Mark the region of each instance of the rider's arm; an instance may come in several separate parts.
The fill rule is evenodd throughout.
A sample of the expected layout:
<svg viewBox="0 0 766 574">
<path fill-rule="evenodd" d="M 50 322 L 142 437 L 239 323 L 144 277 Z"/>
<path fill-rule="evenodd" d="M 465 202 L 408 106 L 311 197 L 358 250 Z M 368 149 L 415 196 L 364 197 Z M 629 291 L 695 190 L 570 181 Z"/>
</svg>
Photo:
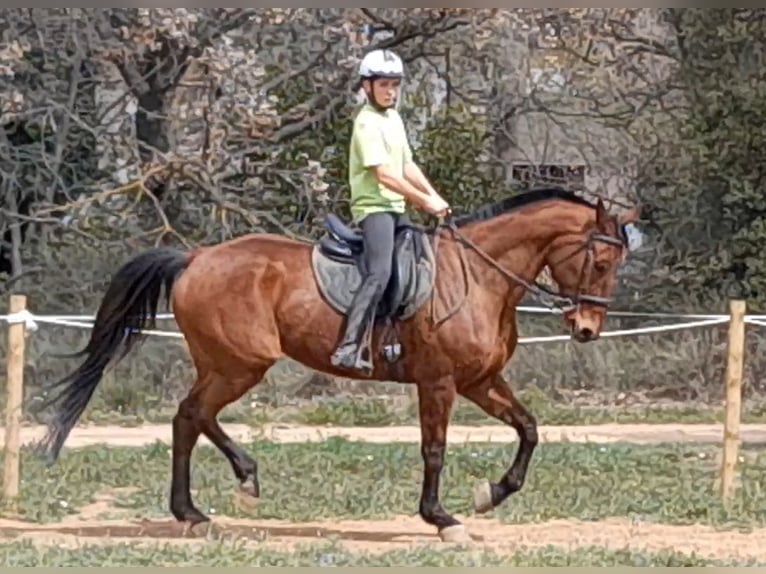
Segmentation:
<svg viewBox="0 0 766 574">
<path fill-rule="evenodd" d="M 374 175 L 379 182 L 386 187 L 402 195 L 408 200 L 418 206 L 423 207 L 428 196 L 426 192 L 420 190 L 406 179 L 399 176 L 386 164 L 382 164 L 369 167 Z"/>
<path fill-rule="evenodd" d="M 424 192 L 435 197 L 440 197 L 420 168 L 414 161 L 405 162 L 403 173 L 406 180 L 419 189 Z"/>
</svg>

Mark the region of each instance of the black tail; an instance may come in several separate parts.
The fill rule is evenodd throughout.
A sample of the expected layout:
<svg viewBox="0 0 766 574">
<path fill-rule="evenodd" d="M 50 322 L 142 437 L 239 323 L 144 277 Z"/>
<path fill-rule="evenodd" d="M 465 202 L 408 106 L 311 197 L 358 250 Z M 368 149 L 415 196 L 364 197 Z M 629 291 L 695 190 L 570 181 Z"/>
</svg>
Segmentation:
<svg viewBox="0 0 766 574">
<path fill-rule="evenodd" d="M 169 309 L 171 289 L 177 277 L 187 266 L 190 260 L 189 255 L 175 249 L 163 247 L 153 249 L 140 254 L 127 262 L 115 274 L 99 307 L 88 344 L 78 355 L 86 355 L 85 360 L 73 373 L 51 385 L 51 389 L 61 387 L 60 392 L 45 401 L 44 407 L 58 402 L 53 419 L 48 424 L 48 432 L 39 446 L 52 462 L 56 460 L 68 435 L 83 412 L 110 362 L 115 364 L 127 355 L 137 342 L 142 340 L 141 329 L 154 328 L 160 296 L 164 285 L 166 305 Z"/>
</svg>

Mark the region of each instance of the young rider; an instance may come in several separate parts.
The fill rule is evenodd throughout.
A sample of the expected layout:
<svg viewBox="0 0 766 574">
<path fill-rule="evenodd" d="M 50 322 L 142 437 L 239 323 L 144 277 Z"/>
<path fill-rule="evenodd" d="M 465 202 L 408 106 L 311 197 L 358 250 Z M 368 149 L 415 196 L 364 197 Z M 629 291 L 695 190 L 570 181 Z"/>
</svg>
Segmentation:
<svg viewBox="0 0 766 574">
<path fill-rule="evenodd" d="M 351 210 L 354 221 L 359 223 L 363 234 L 366 270 L 349 311 L 344 335 L 330 360 L 333 365 L 362 370 L 369 369 L 373 365 L 362 363 L 359 351 L 361 339 L 374 316 L 378 304 L 387 285 L 391 272 L 396 227 L 409 222 L 405 210 L 407 201 L 434 215 L 443 216 L 449 212 L 449 205 L 436 191 L 413 160 L 404 125 L 396 109 L 404 73 L 402 60 L 390 50 L 373 50 L 364 57 L 359 67 L 359 79 L 367 100 L 354 120 L 349 157 L 349 180 L 351 191 Z"/>
</svg>

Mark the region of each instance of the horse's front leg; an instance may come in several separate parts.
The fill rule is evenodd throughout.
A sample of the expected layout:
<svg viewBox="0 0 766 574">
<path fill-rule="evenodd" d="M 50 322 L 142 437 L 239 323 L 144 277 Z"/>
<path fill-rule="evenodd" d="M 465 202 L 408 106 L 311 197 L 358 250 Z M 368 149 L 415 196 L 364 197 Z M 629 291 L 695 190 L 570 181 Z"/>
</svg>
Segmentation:
<svg viewBox="0 0 766 574">
<path fill-rule="evenodd" d="M 447 429 L 456 393 L 453 380 L 448 378 L 431 385 L 422 383 L 418 386 L 419 414 L 421 430 L 421 452 L 424 465 L 424 469 L 419 512 L 424 521 L 437 527 L 442 540 L 446 542 L 466 542 L 471 540 L 464 526 L 442 507 L 439 494 L 440 476 L 444 463 Z"/>
<path fill-rule="evenodd" d="M 473 402 L 490 415 L 511 426 L 517 431 L 520 441 L 516 456 L 512 464 L 497 483 L 487 481 L 477 485 L 474 491 L 474 507 L 477 512 L 484 513 L 499 505 L 512 494 L 520 490 L 525 481 L 529 464 L 538 441 L 537 423 L 535 419 L 516 398 L 500 375 L 497 375 L 460 390 L 460 394 Z"/>
</svg>

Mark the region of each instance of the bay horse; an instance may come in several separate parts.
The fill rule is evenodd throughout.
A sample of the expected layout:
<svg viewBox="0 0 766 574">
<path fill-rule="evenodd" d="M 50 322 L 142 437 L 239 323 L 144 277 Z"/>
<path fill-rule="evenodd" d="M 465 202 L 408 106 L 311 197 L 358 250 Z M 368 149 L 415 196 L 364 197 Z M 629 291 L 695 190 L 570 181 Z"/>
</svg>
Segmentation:
<svg viewBox="0 0 766 574">
<path fill-rule="evenodd" d="M 255 233 L 185 252 L 164 246 L 147 250 L 131 258 L 116 271 L 98 309 L 88 344 L 76 354 L 86 358 L 74 372 L 53 385 L 62 391 L 48 403 L 59 403 L 40 447 L 51 463 L 57 460 L 67 436 L 86 407 L 108 364 L 121 360 L 142 337 L 141 329 L 153 327 L 163 289 L 194 363 L 198 377 L 172 420 L 172 471 L 169 507 L 175 519 L 194 525 L 210 520 L 193 505 L 190 489 L 190 456 L 201 433 L 226 456 L 244 492 L 260 497 L 257 462 L 229 437 L 216 420 L 218 412 L 257 385 L 277 359 L 287 356 L 312 369 L 339 376 L 417 385 L 423 469 L 419 514 L 446 541 L 467 541 L 471 539 L 463 524 L 442 507 L 439 491 L 450 415 L 457 394 L 469 399 L 491 416 L 516 429 L 520 440 L 514 461 L 497 482 L 483 481 L 474 489 L 474 509 L 481 513 L 491 510 L 522 488 L 538 438 L 536 420 L 514 395 L 500 373 L 515 351 L 518 337 L 515 308 L 526 291 L 547 299 L 547 304 L 561 307 L 573 339 L 582 343 L 598 340 L 616 284 L 616 274 L 628 251 L 625 225 L 639 219 L 639 206 L 615 215 L 609 213 L 600 199 L 594 204 L 567 190 L 545 188 L 519 194 L 409 235 L 430 250 L 432 288 L 399 288 L 398 315 L 393 315 L 402 350 L 397 358 L 376 361 L 371 372 L 361 375 L 333 367 L 329 360 L 344 320 L 341 303 L 349 298 L 362 241 L 337 218 L 329 223 L 325 246 L 273 234 Z M 427 277 L 428 265 L 407 266 L 403 239 L 398 246 L 400 282 Z M 559 289 L 556 293 L 535 282 L 546 265 Z M 371 332 L 372 349 L 382 346 L 385 326 L 377 322 Z M 436 323 L 433 309 L 451 299 L 457 302 L 449 313 Z M 332 302 L 327 296 L 331 280 L 347 289 Z M 409 304 L 408 316 L 400 311 Z"/>
</svg>

